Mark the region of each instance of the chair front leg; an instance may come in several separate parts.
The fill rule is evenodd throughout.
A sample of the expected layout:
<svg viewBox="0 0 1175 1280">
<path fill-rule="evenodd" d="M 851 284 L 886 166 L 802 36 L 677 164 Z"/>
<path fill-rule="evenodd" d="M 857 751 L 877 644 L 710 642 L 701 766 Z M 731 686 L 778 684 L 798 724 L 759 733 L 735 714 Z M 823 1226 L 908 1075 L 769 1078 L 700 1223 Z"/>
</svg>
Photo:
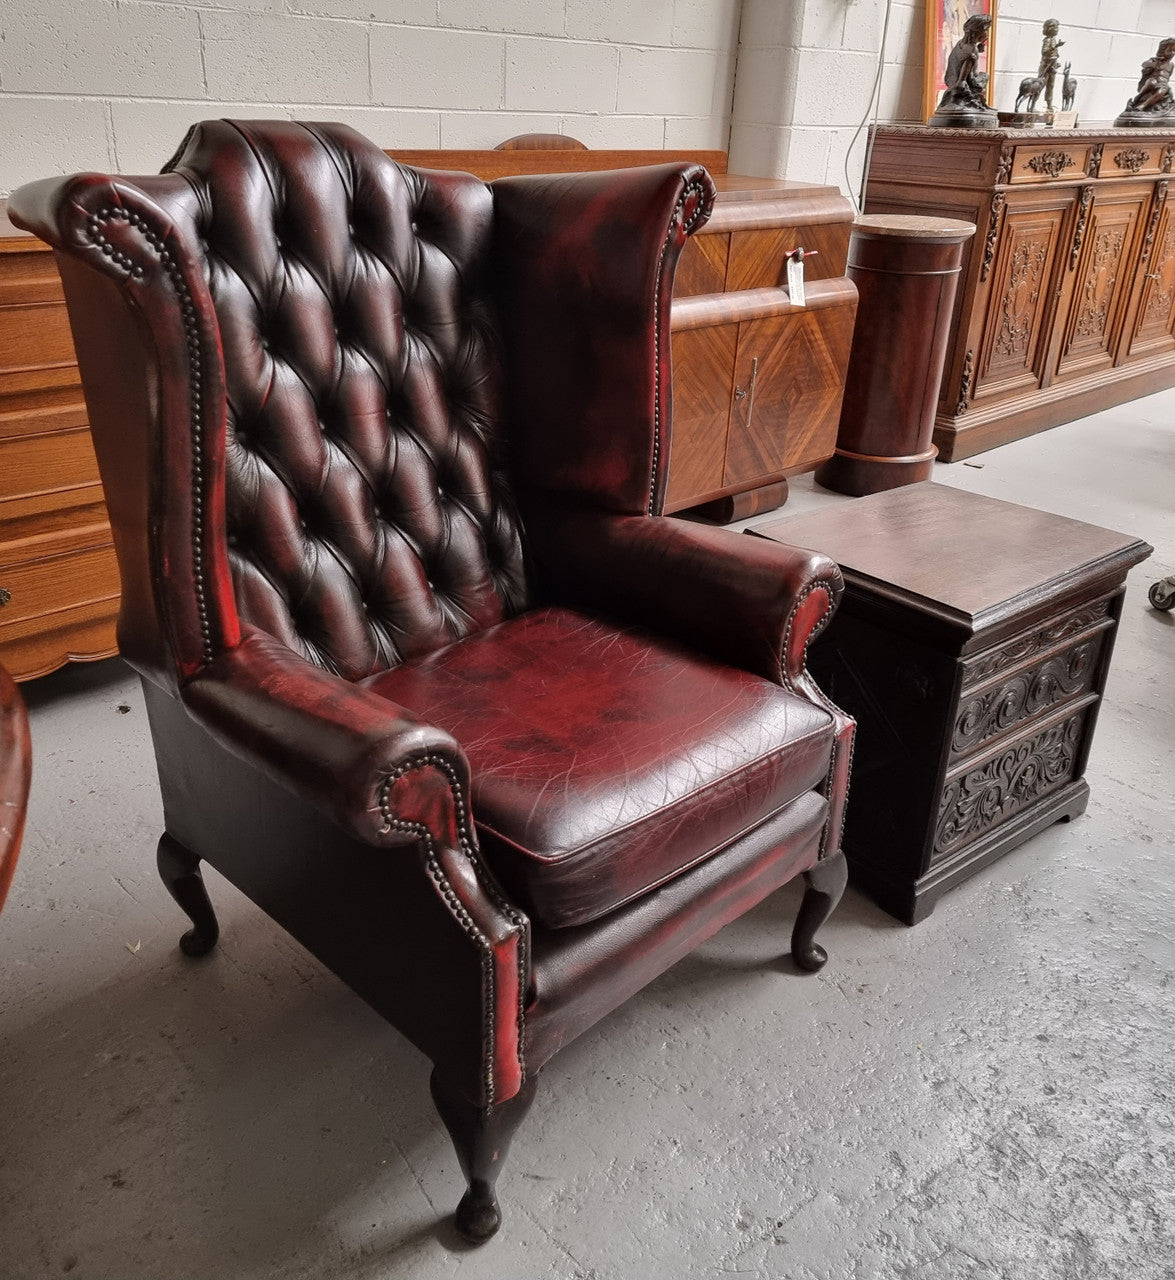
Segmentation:
<svg viewBox="0 0 1175 1280">
<path fill-rule="evenodd" d="M 847 879 L 847 865 L 843 852 L 837 850 L 804 873 L 806 888 L 792 934 L 792 956 L 798 966 L 808 972 L 818 971 L 827 961 L 827 951 L 814 940 L 814 935 L 835 908 L 843 893 Z"/>
<path fill-rule="evenodd" d="M 495 1192 L 495 1184 L 515 1133 L 530 1108 L 536 1090 L 537 1076 L 526 1079 L 518 1093 L 507 1101 L 487 1108 L 471 1103 L 434 1068 L 429 1082 L 434 1102 L 455 1147 L 468 1187 L 456 1211 L 455 1224 L 461 1235 L 472 1243 L 480 1244 L 495 1234 L 501 1225 L 501 1213 Z"/>
</svg>

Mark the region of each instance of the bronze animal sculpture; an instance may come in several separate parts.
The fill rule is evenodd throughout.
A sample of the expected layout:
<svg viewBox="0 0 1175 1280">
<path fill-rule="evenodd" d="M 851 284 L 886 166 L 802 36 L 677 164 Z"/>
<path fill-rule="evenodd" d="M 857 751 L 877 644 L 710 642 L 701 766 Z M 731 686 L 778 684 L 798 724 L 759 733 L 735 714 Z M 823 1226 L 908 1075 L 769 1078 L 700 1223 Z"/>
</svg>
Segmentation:
<svg viewBox="0 0 1175 1280">
<path fill-rule="evenodd" d="M 1044 82 L 1040 76 L 1024 78 L 1021 82 L 1015 104 L 1014 110 L 1019 113 L 1022 109 L 1022 104 L 1027 103 L 1027 112 L 1035 112 L 1039 98 L 1045 87 Z"/>
<path fill-rule="evenodd" d="M 1071 63 L 1067 62 L 1064 67 L 1063 75 L 1062 108 L 1065 112 L 1072 111 L 1074 107 L 1078 83 L 1076 78 L 1070 74 Z"/>
</svg>

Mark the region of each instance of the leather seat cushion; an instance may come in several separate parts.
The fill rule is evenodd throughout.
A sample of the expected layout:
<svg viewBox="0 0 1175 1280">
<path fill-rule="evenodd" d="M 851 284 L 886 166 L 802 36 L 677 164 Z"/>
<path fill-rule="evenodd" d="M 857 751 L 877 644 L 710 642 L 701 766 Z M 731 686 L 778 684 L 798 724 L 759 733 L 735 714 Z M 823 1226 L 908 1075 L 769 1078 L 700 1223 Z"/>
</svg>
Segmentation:
<svg viewBox="0 0 1175 1280">
<path fill-rule="evenodd" d="M 537 923 L 549 927 L 571 926 L 597 919 L 712 855 L 820 783 L 828 770 L 833 734 L 830 715 L 778 686 L 640 631 L 613 626 L 565 609 L 548 608 L 504 621 L 444 649 L 368 678 L 362 683 L 453 734 L 466 751 L 472 769 L 472 807 L 484 854 L 491 868 Z"/>
</svg>

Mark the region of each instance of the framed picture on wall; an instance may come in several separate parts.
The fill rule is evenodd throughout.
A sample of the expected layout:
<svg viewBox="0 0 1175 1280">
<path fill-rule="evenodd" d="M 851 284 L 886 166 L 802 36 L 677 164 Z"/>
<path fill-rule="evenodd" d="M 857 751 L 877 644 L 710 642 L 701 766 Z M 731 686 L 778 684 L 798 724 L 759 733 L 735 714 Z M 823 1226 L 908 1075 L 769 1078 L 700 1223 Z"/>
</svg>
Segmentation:
<svg viewBox="0 0 1175 1280">
<path fill-rule="evenodd" d="M 990 15 L 992 23 L 986 49 L 979 59 L 979 70 L 989 76 L 987 103 L 992 104 L 994 88 L 996 17 L 997 0 L 927 0 L 925 39 L 925 71 L 923 105 L 923 120 L 930 119 L 945 88 L 944 73 L 951 50 L 961 37 L 967 19 L 976 15 Z"/>
</svg>

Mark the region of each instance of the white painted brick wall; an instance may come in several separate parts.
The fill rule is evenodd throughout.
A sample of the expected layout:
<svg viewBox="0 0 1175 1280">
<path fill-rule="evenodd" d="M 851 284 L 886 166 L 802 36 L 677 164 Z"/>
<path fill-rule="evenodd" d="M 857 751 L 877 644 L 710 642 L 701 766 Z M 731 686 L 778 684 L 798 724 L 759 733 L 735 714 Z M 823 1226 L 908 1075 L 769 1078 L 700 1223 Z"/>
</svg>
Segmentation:
<svg viewBox="0 0 1175 1280">
<path fill-rule="evenodd" d="M 0 194 L 36 177 L 77 170 L 155 171 L 172 154 L 192 121 L 217 116 L 335 119 L 351 124 L 387 148 L 488 147 L 523 132 L 565 132 L 593 146 L 621 148 L 722 148 L 727 144 L 741 0 L 353 0 L 0 0 Z"/>
<path fill-rule="evenodd" d="M 620 50 L 608 43 L 570 43 L 564 40 L 512 37 L 507 40 L 504 105 L 509 110 L 605 113 L 616 111 L 617 73 Z"/>
<path fill-rule="evenodd" d="M 433 29 L 377 27 L 366 32 L 356 24 L 346 24 L 370 38 L 371 100 L 391 106 L 411 104 L 420 107 L 439 109 L 449 107 L 463 111 L 495 110 L 502 105 L 506 40 L 498 34 Z"/>
<path fill-rule="evenodd" d="M 486 147 L 523 132 L 565 132 L 597 147 L 731 148 L 732 169 L 845 185 L 844 158 L 856 124 L 867 111 L 885 0 L 0 0 L 0 193 L 34 177 L 80 169 L 155 170 L 168 158 L 193 120 L 220 115 L 344 120 L 388 147 Z M 1080 88 L 1077 105 L 1086 121 L 1114 116 L 1133 92 L 1140 64 L 1175 27 L 1175 0 L 1001 0 L 997 44 L 996 103 L 1009 108 L 1020 79 L 1037 69 L 1042 19 L 1058 14 Z M 918 119 L 921 111 L 924 0 L 894 0 L 879 101 L 881 119 Z M 851 186 L 858 185 L 863 144 L 850 157 Z"/>
</svg>

